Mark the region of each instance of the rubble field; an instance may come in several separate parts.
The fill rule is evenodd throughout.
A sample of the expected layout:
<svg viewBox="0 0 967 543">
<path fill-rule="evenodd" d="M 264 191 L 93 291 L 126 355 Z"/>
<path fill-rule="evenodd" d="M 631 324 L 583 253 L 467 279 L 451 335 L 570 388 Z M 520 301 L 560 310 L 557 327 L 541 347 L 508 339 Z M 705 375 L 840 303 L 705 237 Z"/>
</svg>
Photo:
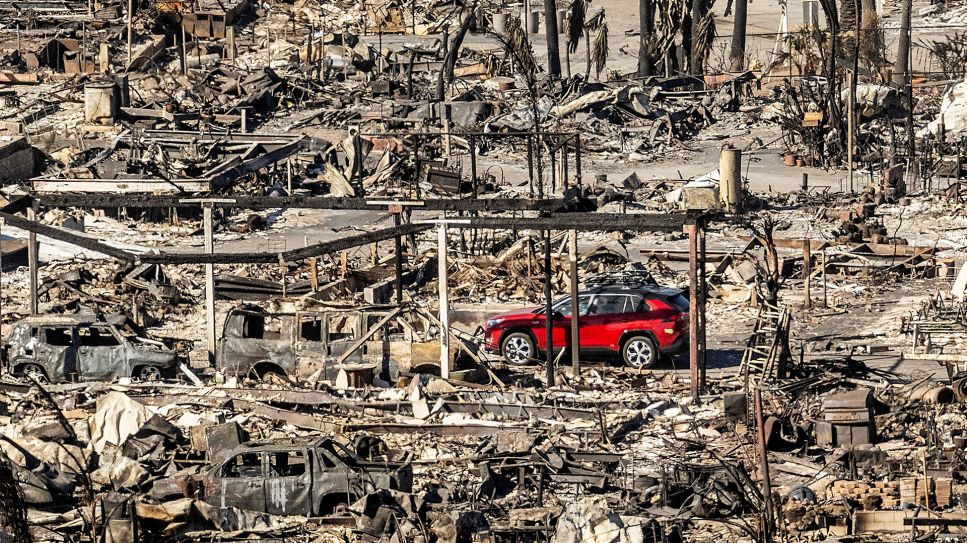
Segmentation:
<svg viewBox="0 0 967 543">
<path fill-rule="evenodd" d="M 902 0 L 640 0 L 636 2 L 316 0 L 0 0 L 0 541 L 70 543 L 285 541 L 332 543 L 429 543 L 952 542 L 967 539 L 967 190 L 967 3 Z"/>
</svg>

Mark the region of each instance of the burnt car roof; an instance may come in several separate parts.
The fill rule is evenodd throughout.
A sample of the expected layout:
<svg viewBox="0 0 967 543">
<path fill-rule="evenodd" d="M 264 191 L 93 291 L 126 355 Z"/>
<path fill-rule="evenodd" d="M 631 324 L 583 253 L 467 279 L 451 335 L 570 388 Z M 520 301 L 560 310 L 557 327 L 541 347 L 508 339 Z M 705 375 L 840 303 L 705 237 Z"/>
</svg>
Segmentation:
<svg viewBox="0 0 967 543">
<path fill-rule="evenodd" d="M 245 442 L 236 447 L 233 452 L 256 451 L 272 451 L 287 450 L 293 447 L 315 447 L 320 446 L 330 440 L 329 438 L 319 437 L 296 437 L 292 438 L 275 439 L 268 441 L 260 441 L 258 440 Z"/>
<path fill-rule="evenodd" d="M 94 315 L 74 314 L 52 314 L 50 315 L 34 315 L 25 317 L 16 322 L 15 325 L 75 325 L 98 324 L 113 324 L 110 322 Z"/>
<path fill-rule="evenodd" d="M 310 309 L 306 309 L 295 311 L 271 311 L 252 305 L 244 305 L 228 310 L 232 314 L 241 314 L 256 315 L 266 317 L 285 317 L 290 316 L 319 314 L 329 312 L 368 312 L 389 311 L 395 309 L 395 306 L 389 305 L 336 306 L 321 306 Z"/>
<path fill-rule="evenodd" d="M 686 292 L 681 289 L 659 285 L 649 285 L 636 285 L 632 286 L 626 285 L 606 285 L 593 287 L 580 292 L 580 294 L 598 294 L 607 293 L 624 294 L 635 293 L 650 294 L 662 296 L 674 296 Z"/>
</svg>

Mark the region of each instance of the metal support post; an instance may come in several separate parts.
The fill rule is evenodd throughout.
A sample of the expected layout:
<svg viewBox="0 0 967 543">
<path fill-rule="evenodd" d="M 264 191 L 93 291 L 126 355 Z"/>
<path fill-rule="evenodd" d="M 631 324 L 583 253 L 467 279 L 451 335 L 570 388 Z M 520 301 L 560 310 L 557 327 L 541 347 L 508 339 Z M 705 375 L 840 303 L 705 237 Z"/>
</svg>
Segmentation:
<svg viewBox="0 0 967 543">
<path fill-rule="evenodd" d="M 569 230 L 569 264 L 571 309 L 570 332 L 570 343 L 572 370 L 574 375 L 580 374 L 580 360 L 579 299 L 578 284 L 579 286 L 578 267 L 577 230 Z"/>
<path fill-rule="evenodd" d="M 446 224 L 440 223 L 438 227 L 438 257 L 439 298 L 440 310 L 439 314 L 440 326 L 440 366 L 441 376 L 444 380 L 449 378 L 449 331 L 447 269 L 447 239 Z"/>
<path fill-rule="evenodd" d="M 395 284 L 396 296 L 396 303 L 401 306 L 403 303 L 403 259 L 402 236 L 398 235 L 394 238 L 395 248 L 395 268 L 396 280 Z M 402 225 L 402 209 L 394 213 L 394 225 L 398 228 Z"/>
<path fill-rule="evenodd" d="M 689 318 L 689 350 L 690 386 L 694 404 L 700 403 L 699 349 L 700 345 L 699 332 L 699 318 L 697 312 L 699 306 L 698 287 L 698 226 L 694 223 L 685 225 L 684 230 L 689 236 L 689 307 L 691 308 Z"/>
<path fill-rule="evenodd" d="M 38 315 L 38 260 L 39 246 L 36 233 L 32 231 L 28 233 L 28 259 L 29 281 L 29 311 L 31 315 Z M 31 221 L 36 221 L 36 211 L 33 207 L 27 208 L 27 219 Z"/>
<path fill-rule="evenodd" d="M 803 239 L 803 263 L 804 285 L 804 308 L 808 309 L 812 307 L 811 298 L 811 245 L 809 239 Z"/>
<path fill-rule="evenodd" d="M 699 321 L 698 337 L 699 345 L 699 395 L 704 394 L 706 390 L 706 373 L 707 363 L 706 356 L 707 352 L 706 335 L 706 310 L 707 292 L 706 269 L 706 234 L 704 221 L 697 222 L 699 247 L 698 254 L 698 300 L 697 317 Z"/>
<path fill-rule="evenodd" d="M 214 366 L 215 362 L 216 340 L 214 276 L 214 265 L 208 262 L 205 266 L 205 301 L 206 323 L 206 336 L 208 345 L 207 352 L 209 364 Z M 206 203 L 203 207 L 204 230 L 205 240 L 205 250 L 207 254 L 214 254 L 213 225 L 213 207 L 211 203 Z"/>
<path fill-rule="evenodd" d="M 544 243 L 544 286 L 545 308 L 545 326 L 546 376 L 547 386 L 552 386 L 555 384 L 553 342 L 553 329 L 554 313 L 552 309 L 553 300 L 552 295 L 551 243 L 551 230 L 545 230 L 544 233 L 545 238 Z"/>
<path fill-rule="evenodd" d="M 772 521 L 773 516 L 772 511 L 771 481 L 768 461 L 764 428 L 762 405 L 761 390 L 757 387 L 755 390 L 754 400 L 758 442 L 758 451 L 760 462 L 760 469 L 762 478 L 763 508 L 763 541 L 772 541 L 771 535 Z"/>
</svg>

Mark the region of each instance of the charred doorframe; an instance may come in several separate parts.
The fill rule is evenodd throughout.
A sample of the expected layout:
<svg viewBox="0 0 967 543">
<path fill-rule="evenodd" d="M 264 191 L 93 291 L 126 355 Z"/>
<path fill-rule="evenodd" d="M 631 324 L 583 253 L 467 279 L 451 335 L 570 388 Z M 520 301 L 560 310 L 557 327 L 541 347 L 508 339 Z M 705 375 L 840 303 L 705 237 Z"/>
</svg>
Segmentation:
<svg viewBox="0 0 967 543">
<path fill-rule="evenodd" d="M 575 170 L 573 184 L 580 187 L 582 183 L 582 142 L 580 132 L 547 132 L 543 131 L 493 132 L 462 132 L 456 133 L 448 131 L 439 133 L 423 132 L 372 132 L 356 134 L 355 138 L 371 137 L 375 138 L 408 137 L 414 139 L 413 154 L 417 172 L 417 181 L 416 190 L 419 198 L 418 182 L 422 163 L 419 152 L 425 142 L 437 139 L 448 140 L 452 137 L 464 137 L 468 139 L 471 167 L 472 194 L 475 199 L 478 194 L 477 142 L 483 140 L 501 140 L 511 138 L 522 138 L 526 140 L 527 149 L 529 196 L 534 199 L 536 187 L 537 198 L 541 199 L 557 190 L 557 154 L 559 151 L 562 170 L 562 178 L 561 189 L 567 188 L 569 179 L 569 150 L 573 149 Z M 539 145 L 544 141 L 550 149 L 551 181 L 550 190 L 545 192 L 543 184 L 535 181 L 535 144 Z"/>
<path fill-rule="evenodd" d="M 550 239 L 550 231 L 615 231 L 688 232 L 690 240 L 689 260 L 690 296 L 689 340 L 690 385 L 694 401 L 698 404 L 705 389 L 706 358 L 705 353 L 705 245 L 704 240 L 707 217 L 693 214 L 623 214 L 601 213 L 567 213 L 530 218 L 510 217 L 477 217 L 461 219 L 445 219 L 430 221 L 418 221 L 414 224 L 438 224 L 438 261 L 441 268 L 440 277 L 441 323 L 445 323 L 447 294 L 446 275 L 446 227 L 476 230 L 477 229 L 535 230 L 544 232 L 546 241 Z M 548 272 L 550 257 L 550 243 L 545 245 L 545 305 L 548 316 L 553 302 L 551 295 L 551 276 Z M 547 382 L 549 386 L 554 384 L 554 359 L 549 348 L 546 363 Z M 579 365 L 573 355 L 576 350 L 572 336 L 568 348 L 572 351 L 572 367 L 579 371 Z M 577 281 L 573 277 L 570 286 L 572 301 L 577 295 Z M 441 353 L 448 342 L 447 331 L 441 329 Z M 552 324 L 549 317 L 545 322 L 549 347 Z M 441 372 L 447 370 L 449 362 L 441 357 Z M 576 243 L 571 246 L 576 254 Z M 572 257 L 576 264 L 577 254 Z M 572 315 L 572 323 L 576 320 Z"/>
</svg>

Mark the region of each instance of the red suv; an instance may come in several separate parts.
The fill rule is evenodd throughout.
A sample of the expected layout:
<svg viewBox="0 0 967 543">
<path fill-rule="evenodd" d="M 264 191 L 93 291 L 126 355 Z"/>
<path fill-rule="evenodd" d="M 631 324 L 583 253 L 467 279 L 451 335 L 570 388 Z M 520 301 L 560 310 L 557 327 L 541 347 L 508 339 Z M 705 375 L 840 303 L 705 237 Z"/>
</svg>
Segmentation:
<svg viewBox="0 0 967 543">
<path fill-rule="evenodd" d="M 608 355 L 613 357 L 619 355 L 628 366 L 639 368 L 651 367 L 663 356 L 681 352 L 687 344 L 689 302 L 685 291 L 656 285 L 632 286 L 599 286 L 579 294 L 580 349 L 582 356 Z M 502 355 L 508 363 L 519 365 L 536 359 L 546 352 L 545 308 L 519 310 L 491 317 L 486 321 L 485 336 L 485 349 Z M 558 351 L 567 346 L 570 333 L 571 305 L 570 296 L 553 303 L 553 351 Z"/>
</svg>

